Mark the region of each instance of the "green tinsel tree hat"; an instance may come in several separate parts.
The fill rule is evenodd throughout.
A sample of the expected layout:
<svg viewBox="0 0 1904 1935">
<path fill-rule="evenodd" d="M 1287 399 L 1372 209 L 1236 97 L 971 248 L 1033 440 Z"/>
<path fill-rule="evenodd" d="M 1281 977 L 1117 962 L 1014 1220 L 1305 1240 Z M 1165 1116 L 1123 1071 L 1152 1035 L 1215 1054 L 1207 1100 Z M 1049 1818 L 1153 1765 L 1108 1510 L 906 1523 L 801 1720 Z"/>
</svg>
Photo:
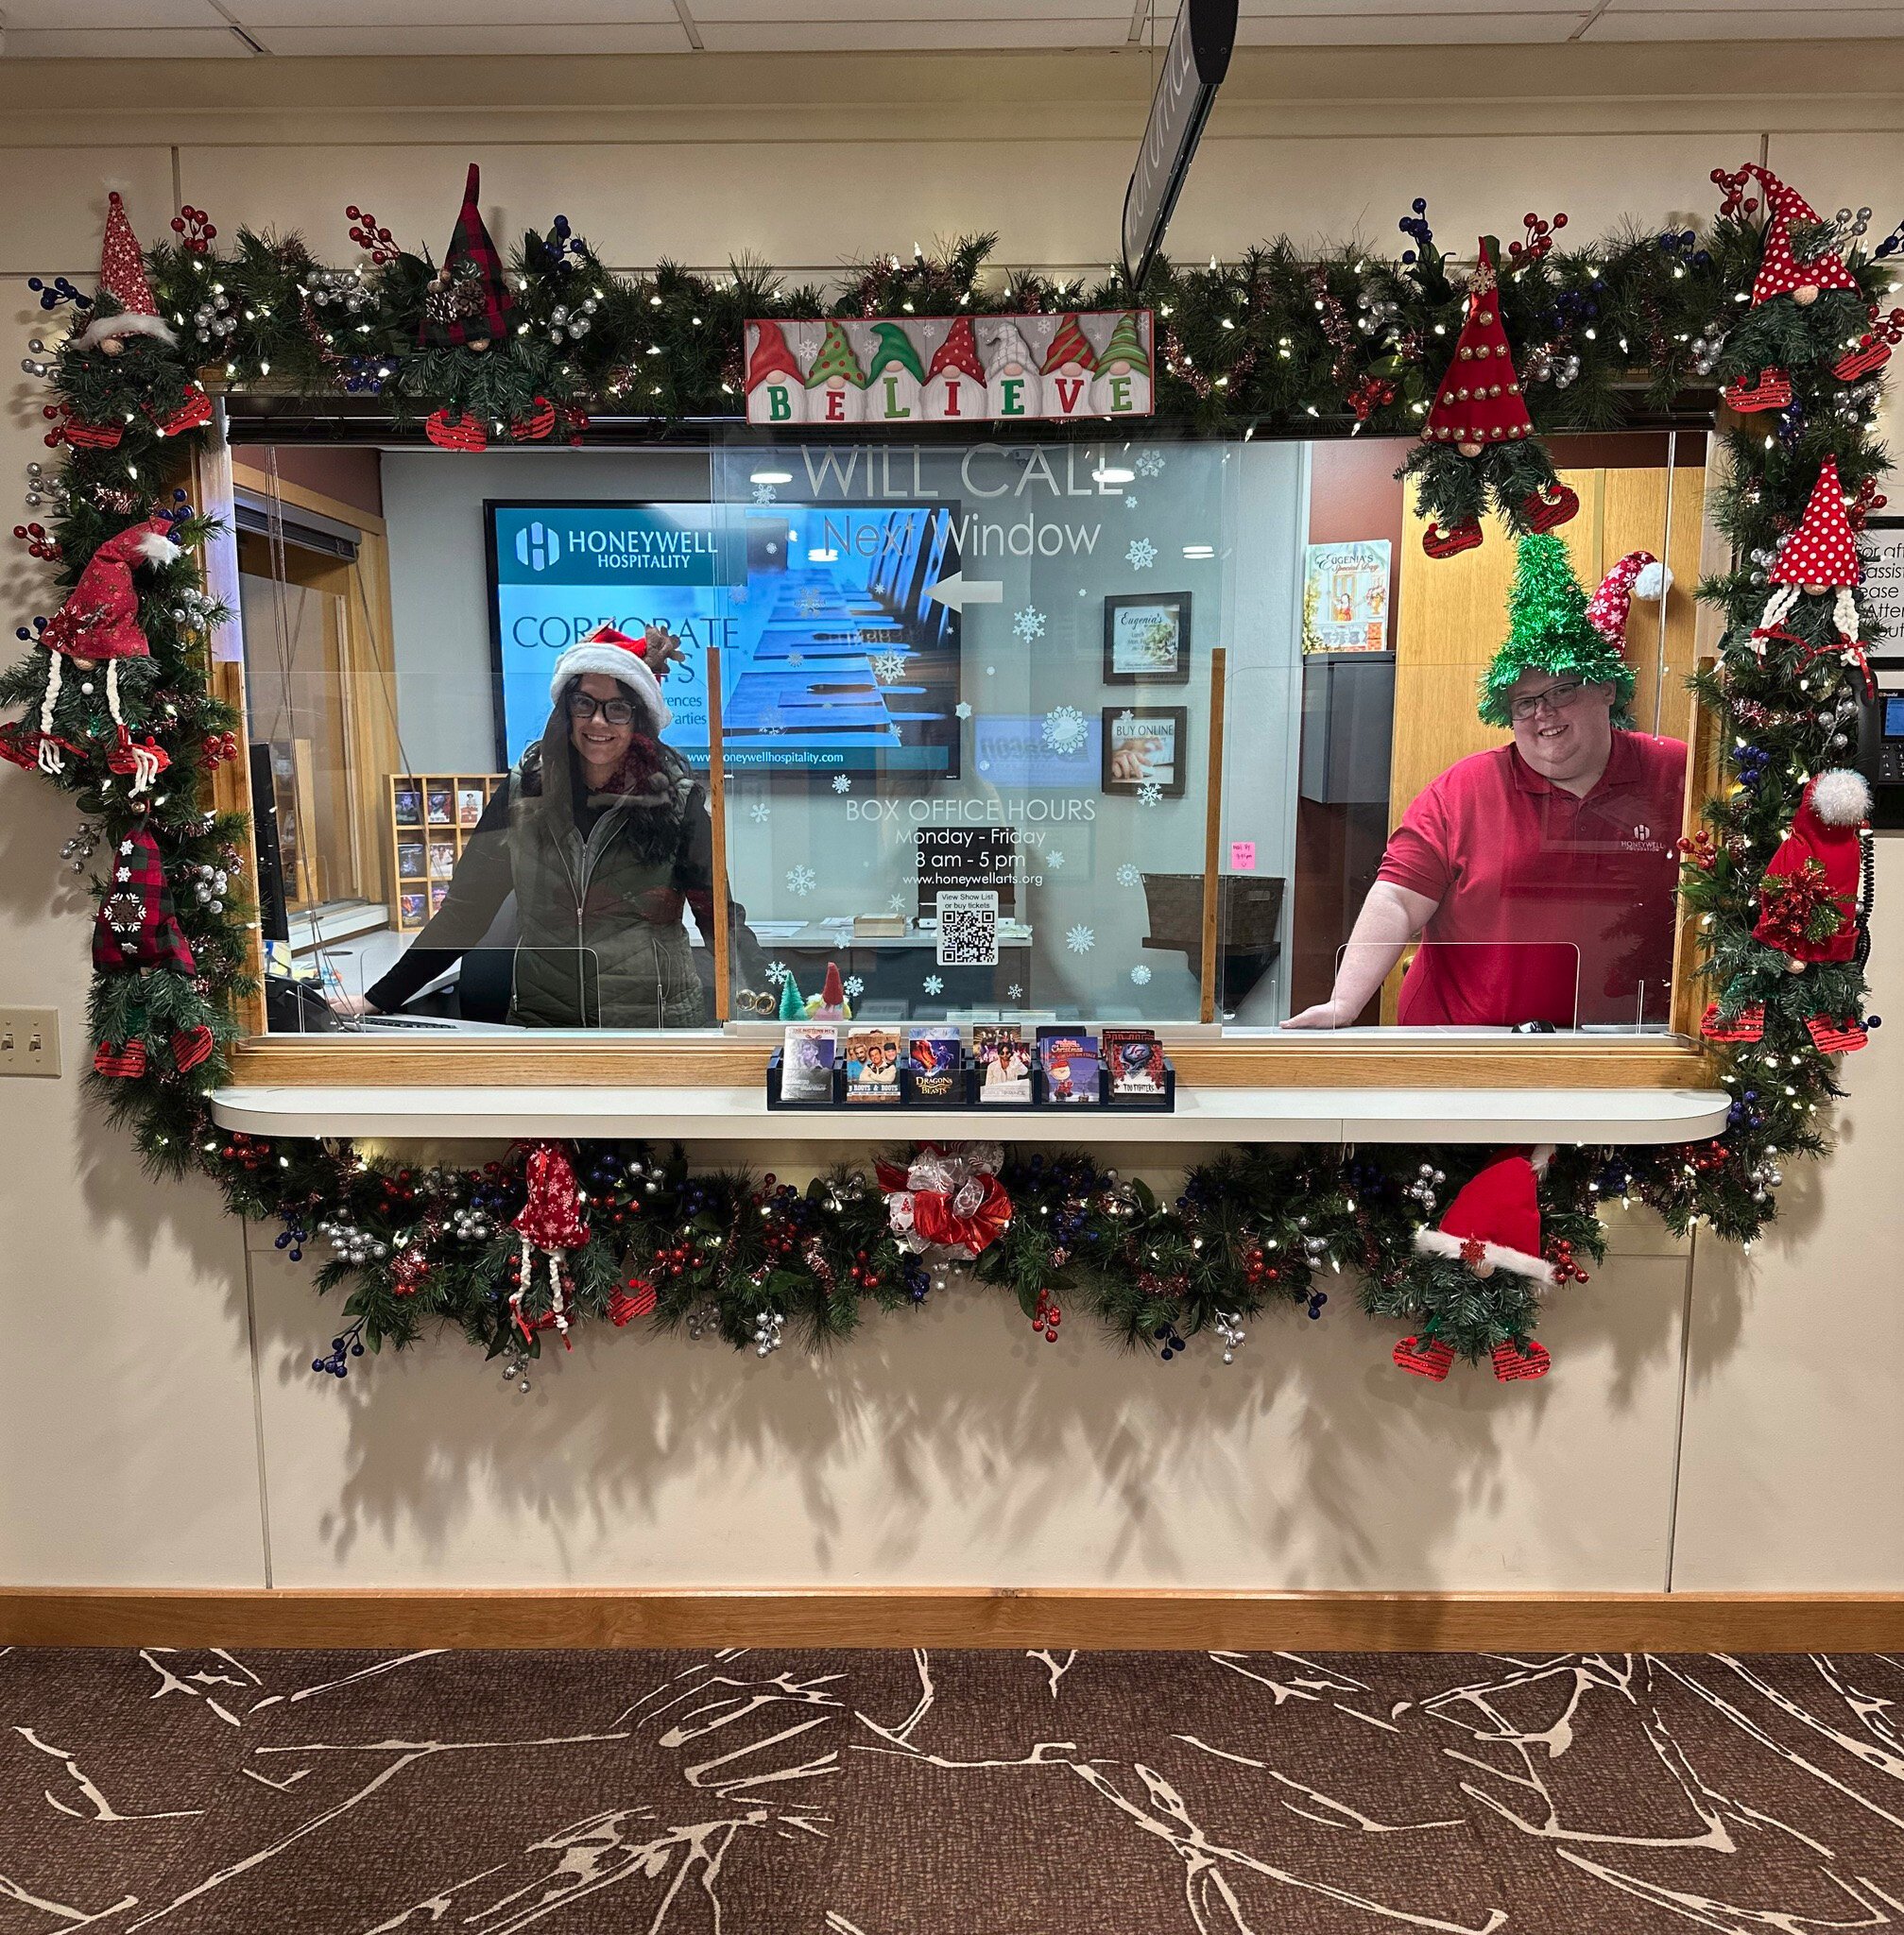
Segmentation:
<svg viewBox="0 0 1904 1935">
<path fill-rule="evenodd" d="M 1597 627 L 1590 615 L 1587 598 L 1575 575 L 1563 539 L 1551 533 L 1521 538 L 1518 546 L 1515 580 L 1508 599 L 1509 633 L 1481 682 L 1478 713 L 1484 724 L 1506 728 L 1511 723 L 1508 691 L 1522 674 L 1532 671 L 1615 686 L 1614 725 L 1631 725 L 1629 706 L 1636 685 L 1635 674 L 1623 656 L 1619 640 Z"/>
</svg>

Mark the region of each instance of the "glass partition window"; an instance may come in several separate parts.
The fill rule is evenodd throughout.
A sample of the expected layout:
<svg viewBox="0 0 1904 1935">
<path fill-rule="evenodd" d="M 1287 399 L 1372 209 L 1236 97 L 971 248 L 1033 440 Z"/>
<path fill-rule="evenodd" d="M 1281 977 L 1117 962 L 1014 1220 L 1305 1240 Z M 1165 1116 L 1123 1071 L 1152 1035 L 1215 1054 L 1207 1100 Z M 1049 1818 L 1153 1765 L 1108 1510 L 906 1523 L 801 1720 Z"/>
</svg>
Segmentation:
<svg viewBox="0 0 1904 1935">
<path fill-rule="evenodd" d="M 1630 677 L 1601 688 L 1547 672 L 1517 681 L 1504 725 L 1479 717 L 1476 688 L 1505 637 L 1517 547 L 1493 526 L 1479 551 L 1430 561 L 1396 473 L 1405 444 L 1189 437 L 897 442 L 737 428 L 697 451 L 239 448 L 236 567 L 273 1030 L 336 1030 L 415 1043 L 480 1032 L 768 1033 L 832 985 L 868 1021 L 1127 1023 L 1289 1041 L 1354 1030 L 1652 1032 L 1669 1025 L 1706 448 L 1692 432 L 1583 439 L 1555 453 L 1583 509 L 1556 537 L 1586 598 L 1622 557 L 1642 550 L 1675 566 L 1663 598 L 1634 597 L 1621 638 Z"/>
</svg>

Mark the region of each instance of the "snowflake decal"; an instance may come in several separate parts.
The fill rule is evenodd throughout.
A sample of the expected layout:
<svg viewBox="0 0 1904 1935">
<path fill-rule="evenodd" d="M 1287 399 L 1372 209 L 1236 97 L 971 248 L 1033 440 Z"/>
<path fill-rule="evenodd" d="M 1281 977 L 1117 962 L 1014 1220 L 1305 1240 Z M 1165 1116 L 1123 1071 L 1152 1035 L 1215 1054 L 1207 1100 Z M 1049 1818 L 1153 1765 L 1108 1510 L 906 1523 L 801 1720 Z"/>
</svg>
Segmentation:
<svg viewBox="0 0 1904 1935">
<path fill-rule="evenodd" d="M 784 962 L 776 960 L 769 963 L 764 970 L 765 978 L 776 986 L 780 985 L 786 978 L 789 971 Z"/>
<path fill-rule="evenodd" d="M 1079 924 L 1069 929 L 1066 935 L 1066 946 L 1071 951 L 1082 955 L 1091 950 L 1095 943 L 1094 932 L 1090 927 Z"/>
<path fill-rule="evenodd" d="M 825 604 L 824 596 L 817 589 L 810 588 L 800 593 L 798 602 L 798 616 L 809 618 L 817 617 L 822 613 Z"/>
<path fill-rule="evenodd" d="M 816 884 L 816 876 L 813 868 L 803 865 L 798 865 L 787 871 L 785 881 L 788 891 L 797 897 L 802 898 L 811 893 Z"/>
<path fill-rule="evenodd" d="M 787 653 L 787 662 L 790 667 L 798 667 L 804 663 L 803 654 L 796 651 Z"/>
<path fill-rule="evenodd" d="M 1138 506 L 1138 499 L 1135 494 L 1126 493 L 1124 500 L 1125 508 L 1135 510 Z"/>
<path fill-rule="evenodd" d="M 1023 991 L 1021 985 L 1018 984 L 1013 984 L 1008 986 L 1007 991 L 1008 998 L 1014 1001 L 1021 999 Z"/>
<path fill-rule="evenodd" d="M 943 980 L 935 973 L 926 977 L 922 983 L 923 991 L 929 996 L 935 997 L 943 991 Z"/>
<path fill-rule="evenodd" d="M 955 716 L 961 720 L 968 720 L 973 716 L 973 709 L 969 702 L 961 700 L 956 705 L 954 709 Z"/>
<path fill-rule="evenodd" d="M 1141 570 L 1151 568 L 1158 555 L 1156 546 L 1147 539 L 1136 539 L 1128 546 L 1126 552 L 1126 561 L 1133 569 Z"/>
<path fill-rule="evenodd" d="M 1141 881 L 1141 869 L 1133 863 L 1127 862 L 1119 865 L 1115 877 L 1119 884 L 1127 888 L 1139 886 Z"/>
<path fill-rule="evenodd" d="M 903 658 L 896 651 L 888 649 L 875 656 L 870 661 L 873 674 L 880 683 L 889 685 L 904 676 L 905 666 Z"/>
<path fill-rule="evenodd" d="M 1047 748 L 1056 754 L 1073 754 L 1082 750 L 1087 743 L 1088 729 L 1084 713 L 1075 707 L 1059 706 L 1044 716 L 1041 728 L 1041 737 Z"/>
<path fill-rule="evenodd" d="M 1117 723 L 1121 728 L 1134 728 L 1136 721 L 1135 711 L 1129 708 L 1125 708 L 1118 716 Z"/>
<path fill-rule="evenodd" d="M 1152 978 L 1152 968 L 1147 965 L 1140 963 L 1131 968 L 1129 978 L 1134 985 L 1140 986 L 1147 985 Z"/>
<path fill-rule="evenodd" d="M 1158 803 L 1162 796 L 1160 785 L 1155 781 L 1144 781 L 1138 789 L 1137 796 L 1141 806 L 1153 807 Z"/>
<path fill-rule="evenodd" d="M 1018 612 L 1013 622 L 1013 633 L 1022 642 L 1028 643 L 1045 635 L 1047 622 L 1045 616 L 1035 608 L 1028 605 Z"/>
<path fill-rule="evenodd" d="M 764 824 L 771 816 L 771 806 L 766 801 L 754 801 L 748 809 L 751 820 L 757 824 Z"/>
<path fill-rule="evenodd" d="M 896 893 L 889 897 L 888 910 L 893 913 L 898 914 L 905 912 L 906 903 L 904 897 L 901 894 Z"/>
<path fill-rule="evenodd" d="M 864 992 L 865 984 L 862 978 L 857 975 L 852 975 L 846 978 L 843 984 L 844 990 L 849 997 L 855 1000 Z"/>
<path fill-rule="evenodd" d="M 777 502 L 777 487 L 769 483 L 763 483 L 754 487 L 752 493 L 752 502 L 759 505 L 771 505 Z"/>
<path fill-rule="evenodd" d="M 832 782 L 833 791 L 838 795 L 844 795 L 850 792 L 852 783 L 851 779 L 844 774 L 836 775 Z"/>
<path fill-rule="evenodd" d="M 1166 465 L 1163 453 L 1154 448 L 1148 448 L 1139 453 L 1135 460 L 1135 469 L 1140 475 L 1146 478 L 1153 478 L 1160 474 Z"/>
<path fill-rule="evenodd" d="M 1065 855 L 1060 850 L 1051 850 L 1044 855 L 1043 864 L 1048 870 L 1055 871 L 1062 869 L 1065 864 Z"/>
</svg>

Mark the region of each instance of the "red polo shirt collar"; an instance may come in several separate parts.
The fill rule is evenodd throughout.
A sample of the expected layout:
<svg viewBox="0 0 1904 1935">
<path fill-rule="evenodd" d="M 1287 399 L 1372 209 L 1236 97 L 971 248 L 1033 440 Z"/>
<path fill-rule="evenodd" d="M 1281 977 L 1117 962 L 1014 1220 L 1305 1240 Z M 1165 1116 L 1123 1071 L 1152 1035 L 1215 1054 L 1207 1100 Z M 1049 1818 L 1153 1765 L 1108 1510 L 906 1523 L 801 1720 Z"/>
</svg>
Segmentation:
<svg viewBox="0 0 1904 1935">
<path fill-rule="evenodd" d="M 1587 796 L 1566 795 L 1580 803 L 1603 792 L 1629 788 L 1642 779 L 1641 762 L 1631 731 L 1615 728 L 1607 765 Z M 1522 792 L 1537 794 L 1564 794 L 1568 792 L 1536 772 L 1510 741 L 1510 762 L 1518 788 Z"/>
</svg>

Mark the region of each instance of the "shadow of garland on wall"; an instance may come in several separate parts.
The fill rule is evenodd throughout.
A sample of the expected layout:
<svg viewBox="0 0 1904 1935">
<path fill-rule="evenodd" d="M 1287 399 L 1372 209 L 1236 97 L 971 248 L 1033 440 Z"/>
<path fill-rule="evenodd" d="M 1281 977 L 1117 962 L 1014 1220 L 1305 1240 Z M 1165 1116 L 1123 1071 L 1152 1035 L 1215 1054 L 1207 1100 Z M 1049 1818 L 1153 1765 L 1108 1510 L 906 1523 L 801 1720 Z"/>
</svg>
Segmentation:
<svg viewBox="0 0 1904 1935">
<path fill-rule="evenodd" d="M 1514 1379 L 1543 1373 L 1536 1298 L 1604 1254 L 1599 1202 L 1641 1199 L 1680 1234 L 1696 1223 L 1747 1242 L 1772 1219 L 1782 1161 L 1825 1149 L 1814 1116 L 1835 1094 L 1834 1055 L 1862 1044 L 1869 841 L 1838 775 L 1874 629 L 1860 594 L 1856 532 L 1878 504 L 1878 374 L 1904 332 L 1904 311 L 1879 307 L 1904 226 L 1867 254 L 1862 213 L 1825 222 L 1775 176 L 1714 170 L 1724 203 L 1710 226 L 1558 248 L 1563 218 L 1526 217 L 1523 237 L 1465 275 L 1436 247 L 1420 199 L 1399 225 L 1413 245 L 1391 264 L 1354 248 L 1306 261 L 1283 238 L 1203 272 L 1158 263 L 1141 291 L 1017 274 L 982 281 L 993 237 L 866 265 L 832 303 L 747 263 L 717 282 L 664 265 L 649 280 L 610 275 L 562 216 L 503 266 L 475 212 L 475 177 L 442 266 L 352 206 L 353 267 L 328 268 L 298 239 L 241 233 L 226 253 L 205 211 L 182 209 L 170 245 L 143 255 L 113 195 L 96 295 L 59 278 L 30 283 L 62 339 L 26 364 L 54 386 L 46 439 L 61 458 L 35 472 L 23 540 L 53 568 L 61 607 L 19 631 L 26 656 L 0 677 L 2 756 L 72 795 L 85 818 L 65 855 L 79 873 L 96 852 L 92 1087 L 158 1174 L 214 1177 L 234 1213 L 281 1223 L 280 1249 L 327 1245 L 317 1287 L 343 1293 L 344 1324 L 313 1369 L 342 1377 L 352 1358 L 451 1322 L 523 1380 L 529 1360 L 581 1321 L 678 1325 L 766 1355 L 783 1336 L 844 1340 L 868 1313 L 919 1304 L 954 1272 L 1009 1293 L 1046 1341 L 1078 1310 L 1167 1362 L 1206 1335 L 1232 1361 L 1247 1322 L 1279 1304 L 1317 1314 L 1347 1271 L 1366 1311 L 1413 1326 L 1395 1361 L 1437 1379 L 1459 1355 Z M 211 528 L 168 479 L 213 413 L 201 378 L 300 394 L 369 394 L 448 447 L 584 437 L 591 410 L 666 420 L 740 414 L 745 319 L 1103 309 L 1143 300 L 1157 311 L 1158 414 L 1204 426 L 1411 434 L 1431 555 L 1472 546 L 1489 504 L 1520 535 L 1570 517 L 1541 435 L 1607 427 L 1713 380 L 1742 420 L 1725 434 L 1731 473 L 1710 507 L 1739 561 L 1699 589 L 1726 620 L 1717 668 L 1694 683 L 1723 718 L 1729 779 L 1687 850 L 1681 892 L 1700 916 L 1707 1020 L 1734 1100 L 1724 1134 L 1704 1145 L 1508 1154 L 1414 1149 L 1240 1154 L 1191 1171 L 1173 1201 L 1077 1156 L 1018 1155 L 979 1143 L 789 1185 L 738 1173 L 690 1174 L 684 1152 L 631 1143 L 539 1143 L 474 1171 L 369 1163 L 349 1142 L 227 1135 L 209 1117 L 245 976 L 245 820 L 201 810 L 213 768 L 237 755 L 239 720 L 208 688 L 209 636 L 230 616 L 205 595 L 192 557 Z M 1460 380 L 1484 342 L 1506 397 L 1478 415 Z"/>
</svg>

